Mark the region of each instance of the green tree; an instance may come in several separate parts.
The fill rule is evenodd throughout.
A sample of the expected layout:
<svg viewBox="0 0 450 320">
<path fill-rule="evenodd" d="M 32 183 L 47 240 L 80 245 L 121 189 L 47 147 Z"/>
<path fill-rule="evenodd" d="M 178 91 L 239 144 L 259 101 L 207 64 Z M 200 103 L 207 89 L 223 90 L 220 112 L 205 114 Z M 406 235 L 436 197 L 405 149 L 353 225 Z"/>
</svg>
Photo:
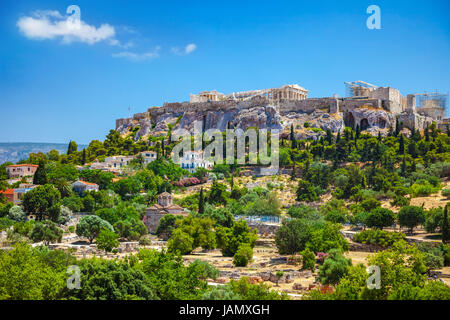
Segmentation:
<svg viewBox="0 0 450 320">
<path fill-rule="evenodd" d="M 60 193 L 54 186 L 50 184 L 45 185 L 36 187 L 29 191 L 24 194 L 23 201 L 23 206 L 26 213 L 36 215 L 37 220 L 41 220 L 47 217 L 54 221 L 58 221 L 59 216 L 60 212 L 60 200 L 61 198 Z"/>
<path fill-rule="evenodd" d="M 201 188 L 199 196 L 198 213 L 201 214 L 205 213 L 204 212 L 204 208 L 205 210 L 204 205 L 205 205 L 204 201 L 203 188 Z"/>
<path fill-rule="evenodd" d="M 102 229 L 108 229 L 113 232 L 114 230 L 110 223 L 106 221 L 95 215 L 88 215 L 82 217 L 79 221 L 76 227 L 76 235 L 81 236 L 88 238 L 90 243 L 97 237 Z"/>
<path fill-rule="evenodd" d="M 14 206 L 9 209 L 8 218 L 17 222 L 27 221 L 26 220 L 26 214 L 25 214 L 20 206 Z"/>
<path fill-rule="evenodd" d="M 73 154 L 77 152 L 77 147 L 78 147 L 76 142 L 71 140 L 69 143 L 67 153 L 67 155 Z"/>
<path fill-rule="evenodd" d="M 54 242 L 61 242 L 62 238 L 63 230 L 57 226 L 54 222 L 50 221 L 44 221 L 35 223 L 30 235 L 30 237 L 34 242 L 38 242 L 43 241 L 47 245 Z"/>
<path fill-rule="evenodd" d="M 101 229 L 95 241 L 95 242 L 98 248 L 105 251 L 106 252 L 110 252 L 112 251 L 119 246 L 118 235 L 114 232 L 108 229 Z"/>
<path fill-rule="evenodd" d="M 233 258 L 233 264 L 238 267 L 243 267 L 247 266 L 250 261 L 252 260 L 253 256 L 253 251 L 252 247 L 248 244 L 244 243 L 239 246 L 239 247 Z"/>
<path fill-rule="evenodd" d="M 317 195 L 315 190 L 310 182 L 305 180 L 299 180 L 298 187 L 296 192 L 297 196 L 297 201 L 303 201 L 310 202 L 319 200 L 319 196 Z"/>
<path fill-rule="evenodd" d="M 45 161 L 40 159 L 38 167 L 33 177 L 33 184 L 38 185 L 44 185 L 48 183 L 47 173 L 46 170 L 45 165 Z"/>
<path fill-rule="evenodd" d="M 421 207 L 413 206 L 404 206 L 406 207 L 402 207 L 398 213 L 398 221 L 400 225 L 400 226 L 409 228 L 409 231 L 412 235 L 413 231 L 414 227 L 415 227 L 421 224 L 424 224 L 426 219 L 425 213 Z"/>
<path fill-rule="evenodd" d="M 352 265 L 351 260 L 344 257 L 342 253 L 339 249 L 333 249 L 329 251 L 329 255 L 325 260 L 322 266 L 320 266 L 319 271 L 320 282 L 323 284 L 332 284 L 334 285 L 338 283 L 341 278 L 348 274 L 348 268 Z"/>
<path fill-rule="evenodd" d="M 450 242 L 450 232 L 448 224 L 448 205 L 447 203 L 444 209 L 444 215 L 442 225 L 442 241 L 443 243 L 447 243 Z"/>
<path fill-rule="evenodd" d="M 308 269 L 314 272 L 315 268 L 315 263 L 316 259 L 314 253 L 309 250 L 311 249 L 307 248 L 300 252 L 300 253 L 302 257 L 302 268 L 304 269 Z"/>
<path fill-rule="evenodd" d="M 248 244 L 252 248 L 255 246 L 257 238 L 256 230 L 251 231 L 246 221 L 244 219 L 239 221 L 235 222 L 231 228 L 221 227 L 220 226 L 216 228 L 217 243 L 222 252 L 223 256 L 231 257 L 234 256 L 238 249 L 242 244 Z"/>
<path fill-rule="evenodd" d="M 384 227 L 388 227 L 394 224 L 395 220 L 395 218 L 394 214 L 391 210 L 384 208 L 378 207 L 369 212 L 369 213 L 366 218 L 365 223 L 369 228 L 376 228 L 383 229 Z"/>
</svg>

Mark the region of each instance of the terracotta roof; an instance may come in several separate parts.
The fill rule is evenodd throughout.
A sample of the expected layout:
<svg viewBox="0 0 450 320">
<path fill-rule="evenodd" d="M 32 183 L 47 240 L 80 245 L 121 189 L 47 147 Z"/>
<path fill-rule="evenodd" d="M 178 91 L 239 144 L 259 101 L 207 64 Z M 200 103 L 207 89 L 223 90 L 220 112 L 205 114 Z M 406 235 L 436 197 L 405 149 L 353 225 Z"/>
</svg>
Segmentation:
<svg viewBox="0 0 450 320">
<path fill-rule="evenodd" d="M 7 195 L 13 195 L 14 193 L 14 189 L 8 189 L 6 190 L 0 190 L 0 193 Z"/>
<path fill-rule="evenodd" d="M 159 195 L 160 196 L 171 196 L 171 194 L 167 192 L 164 192 Z"/>
<path fill-rule="evenodd" d="M 7 166 L 7 168 L 10 167 L 38 167 L 38 165 L 30 164 L 14 164 L 16 165 L 11 165 Z"/>
<path fill-rule="evenodd" d="M 185 209 L 180 206 L 175 204 L 173 204 L 167 207 L 164 208 L 167 209 L 178 209 L 183 210 Z"/>
<path fill-rule="evenodd" d="M 99 186 L 97 184 L 84 181 L 81 180 L 77 181 L 86 185 Z"/>
</svg>

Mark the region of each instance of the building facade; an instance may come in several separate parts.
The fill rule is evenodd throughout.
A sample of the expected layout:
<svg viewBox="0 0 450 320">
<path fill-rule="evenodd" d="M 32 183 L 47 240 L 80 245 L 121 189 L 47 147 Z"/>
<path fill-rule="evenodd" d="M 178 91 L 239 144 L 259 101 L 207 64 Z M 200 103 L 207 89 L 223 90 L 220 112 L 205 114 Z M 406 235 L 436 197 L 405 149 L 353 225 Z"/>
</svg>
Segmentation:
<svg viewBox="0 0 450 320">
<path fill-rule="evenodd" d="M 198 168 L 204 168 L 208 170 L 209 170 L 213 169 L 214 163 L 210 161 L 204 159 L 204 155 L 203 152 L 187 151 L 186 151 L 183 156 L 184 157 L 180 157 L 179 163 L 181 168 L 182 168 L 189 171 L 190 173 L 194 173 Z"/>
<path fill-rule="evenodd" d="M 156 204 L 146 209 L 145 215 L 143 219 L 143 223 L 147 226 L 149 233 L 156 233 L 158 227 L 161 219 L 163 216 L 168 214 L 177 215 L 187 216 L 188 214 L 183 208 L 177 205 L 172 203 L 173 197 L 170 193 L 164 192 L 158 196 L 158 200 Z"/>
<path fill-rule="evenodd" d="M 30 177 L 34 176 L 35 173 L 38 167 L 38 165 L 30 164 L 18 164 L 14 165 L 6 166 L 6 170 L 9 178 L 17 178 Z"/>
</svg>

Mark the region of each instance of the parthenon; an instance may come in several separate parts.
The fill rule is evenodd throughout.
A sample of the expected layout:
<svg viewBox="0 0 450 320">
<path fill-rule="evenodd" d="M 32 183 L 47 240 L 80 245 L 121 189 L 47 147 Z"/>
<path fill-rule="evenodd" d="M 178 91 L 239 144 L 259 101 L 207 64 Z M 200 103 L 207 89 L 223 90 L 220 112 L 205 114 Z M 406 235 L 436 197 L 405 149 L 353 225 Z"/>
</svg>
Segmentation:
<svg viewBox="0 0 450 320">
<path fill-rule="evenodd" d="M 309 91 L 303 88 L 296 84 L 292 84 L 288 85 L 285 85 L 278 88 L 263 89 L 239 92 L 235 92 L 226 95 L 215 90 L 209 91 L 204 91 L 197 94 L 190 94 L 190 102 L 193 103 L 198 102 L 221 101 L 231 100 L 238 101 L 244 101 L 252 98 L 256 96 L 260 96 L 265 97 L 274 102 L 278 102 L 282 100 L 289 100 L 294 101 L 303 100 L 307 99 L 307 96 Z"/>
</svg>

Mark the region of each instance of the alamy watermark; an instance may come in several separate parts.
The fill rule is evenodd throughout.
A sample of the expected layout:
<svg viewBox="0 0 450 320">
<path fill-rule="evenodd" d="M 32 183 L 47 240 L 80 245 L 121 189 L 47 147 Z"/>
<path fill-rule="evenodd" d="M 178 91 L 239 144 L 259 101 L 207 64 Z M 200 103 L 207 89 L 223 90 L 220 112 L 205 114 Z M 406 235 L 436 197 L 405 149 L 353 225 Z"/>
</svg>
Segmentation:
<svg viewBox="0 0 450 320">
<path fill-rule="evenodd" d="M 379 266 L 374 265 L 367 267 L 366 272 L 371 275 L 367 278 L 366 283 L 368 289 L 380 289 L 381 287 L 381 271 Z"/>
<path fill-rule="evenodd" d="M 381 29 L 381 10 L 379 6 L 377 5 L 371 5 L 367 8 L 366 12 L 367 14 L 371 14 L 367 19 L 366 24 L 367 28 L 371 30 L 376 29 Z"/>
<path fill-rule="evenodd" d="M 258 164 L 262 165 L 261 172 L 262 175 L 270 175 L 277 174 L 279 169 L 279 130 L 275 129 L 271 130 L 250 128 L 245 131 L 241 129 L 227 129 L 223 131 L 213 128 L 203 131 L 203 121 L 195 121 L 193 124 L 193 131 L 192 133 L 185 129 L 178 129 L 173 131 L 171 137 L 172 142 L 179 142 L 173 149 L 172 159 L 174 163 L 180 163 L 180 153 L 184 154 L 190 151 L 199 152 L 203 153 L 203 159 L 220 164 L 225 163 L 230 165 L 235 164 L 243 165 L 247 163 L 255 165 Z"/>
<path fill-rule="evenodd" d="M 66 273 L 70 275 L 67 280 L 66 282 L 67 288 L 71 290 L 74 289 L 80 289 L 81 287 L 81 273 L 80 268 L 76 265 L 69 265 L 67 269 Z"/>
</svg>

